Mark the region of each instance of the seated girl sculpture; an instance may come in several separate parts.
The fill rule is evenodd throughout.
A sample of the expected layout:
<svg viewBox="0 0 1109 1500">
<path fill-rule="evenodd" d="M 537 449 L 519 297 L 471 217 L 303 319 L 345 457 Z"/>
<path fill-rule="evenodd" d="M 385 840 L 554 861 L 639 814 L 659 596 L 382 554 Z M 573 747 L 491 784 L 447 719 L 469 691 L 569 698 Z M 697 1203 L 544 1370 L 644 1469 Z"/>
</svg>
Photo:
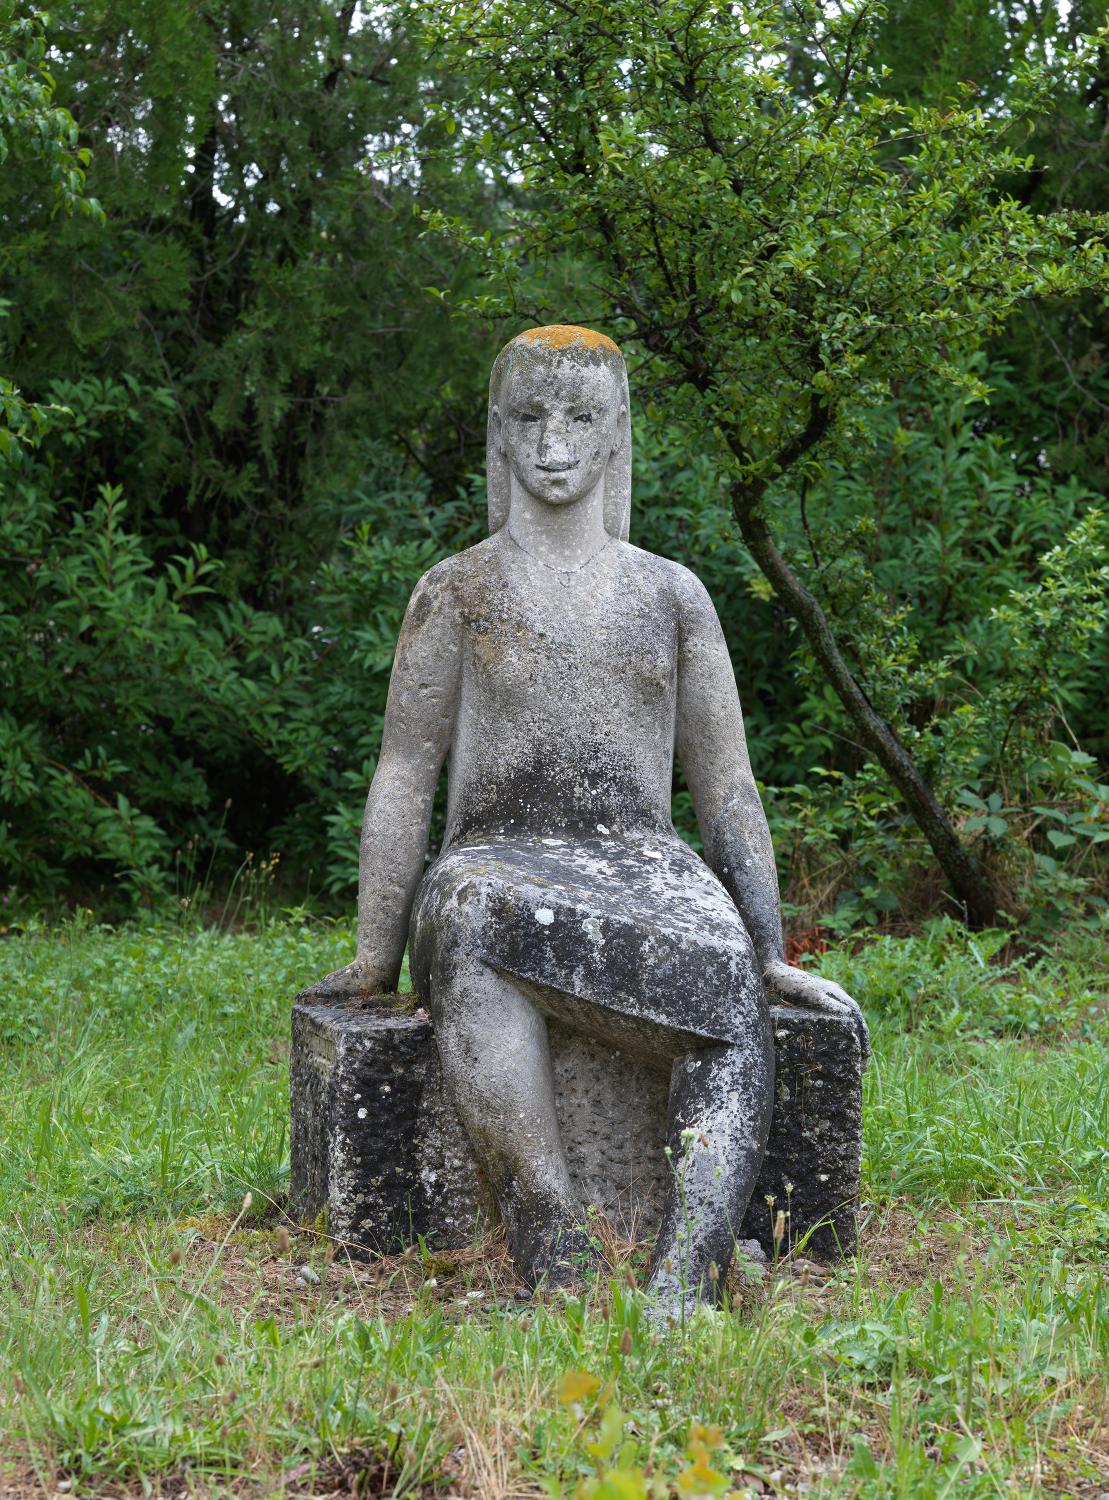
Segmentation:
<svg viewBox="0 0 1109 1500">
<path fill-rule="evenodd" d="M 628 544 L 631 464 L 627 374 L 617 345 L 591 329 L 554 325 L 521 333 L 502 350 L 492 371 L 488 434 L 490 537 L 430 569 L 413 592 L 397 647 L 378 767 L 369 793 L 362 836 L 357 957 L 313 988 L 315 997 L 391 992 L 408 939 L 414 984 L 430 1010 L 447 1086 L 496 1196 L 515 1266 L 526 1283 L 571 1284 L 592 1252 L 560 1141 L 546 1025 L 550 1017 L 668 1071 L 673 1180 L 655 1249 L 649 1289 L 661 1318 L 675 1316 L 721 1286 L 765 1147 L 774 1093 L 770 1002 L 851 1014 L 866 1039 L 859 1008 L 838 986 L 785 964 L 770 835 L 750 767 L 735 680 L 720 625 L 704 586 L 686 568 Z M 670 816 L 675 751 L 693 799 L 705 853 L 703 861 L 675 834 Z M 448 825 L 439 857 L 425 870 L 433 798 L 444 760 L 448 760 Z"/>
</svg>

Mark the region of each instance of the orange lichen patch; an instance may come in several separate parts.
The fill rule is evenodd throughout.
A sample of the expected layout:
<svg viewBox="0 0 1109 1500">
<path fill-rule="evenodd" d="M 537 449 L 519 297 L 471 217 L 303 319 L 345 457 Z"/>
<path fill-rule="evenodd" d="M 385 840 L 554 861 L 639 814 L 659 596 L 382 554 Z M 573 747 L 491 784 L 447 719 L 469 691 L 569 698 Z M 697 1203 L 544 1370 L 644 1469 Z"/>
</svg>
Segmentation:
<svg viewBox="0 0 1109 1500">
<path fill-rule="evenodd" d="M 526 330 L 515 337 L 511 343 L 541 344 L 551 349 L 562 350 L 577 346 L 590 350 L 602 350 L 620 355 L 620 350 L 617 344 L 607 336 L 597 331 L 575 325 L 550 325 Z"/>
</svg>

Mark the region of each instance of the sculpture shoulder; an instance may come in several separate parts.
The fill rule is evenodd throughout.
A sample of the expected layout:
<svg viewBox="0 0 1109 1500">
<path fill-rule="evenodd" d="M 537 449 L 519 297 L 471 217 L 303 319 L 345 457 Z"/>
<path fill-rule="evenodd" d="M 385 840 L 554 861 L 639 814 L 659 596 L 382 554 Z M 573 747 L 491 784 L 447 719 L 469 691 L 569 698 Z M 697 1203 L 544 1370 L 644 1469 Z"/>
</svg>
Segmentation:
<svg viewBox="0 0 1109 1500">
<path fill-rule="evenodd" d="M 622 560 L 631 573 L 669 601 L 679 621 L 684 622 L 704 617 L 706 612 L 715 618 L 715 611 L 707 590 L 695 573 L 683 565 L 625 542 L 620 544 Z"/>
<path fill-rule="evenodd" d="M 489 538 L 459 553 L 450 555 L 434 565 L 422 575 L 412 592 L 408 610 L 425 616 L 429 614 L 456 614 L 464 605 L 467 598 L 488 576 L 494 558 L 493 538 Z"/>
</svg>

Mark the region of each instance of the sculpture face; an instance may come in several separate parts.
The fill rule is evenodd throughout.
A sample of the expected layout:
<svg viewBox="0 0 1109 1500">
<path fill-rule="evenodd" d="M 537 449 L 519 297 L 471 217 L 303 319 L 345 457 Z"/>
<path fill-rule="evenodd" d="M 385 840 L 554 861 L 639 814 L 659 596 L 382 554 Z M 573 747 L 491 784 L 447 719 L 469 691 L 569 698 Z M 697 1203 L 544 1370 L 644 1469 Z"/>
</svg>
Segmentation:
<svg viewBox="0 0 1109 1500">
<path fill-rule="evenodd" d="M 614 375 L 605 365 L 574 358 L 573 353 L 542 353 L 521 359 L 508 375 L 496 413 L 502 450 L 517 481 L 533 497 L 553 506 L 571 505 L 592 493 L 602 476 L 627 418 Z"/>
</svg>

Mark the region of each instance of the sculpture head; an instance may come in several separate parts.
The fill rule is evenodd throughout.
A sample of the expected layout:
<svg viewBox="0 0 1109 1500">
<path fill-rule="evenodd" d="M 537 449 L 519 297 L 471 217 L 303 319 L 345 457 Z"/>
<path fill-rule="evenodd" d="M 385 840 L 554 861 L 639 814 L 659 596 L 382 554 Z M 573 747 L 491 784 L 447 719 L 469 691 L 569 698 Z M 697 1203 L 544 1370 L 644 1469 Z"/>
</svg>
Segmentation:
<svg viewBox="0 0 1109 1500">
<path fill-rule="evenodd" d="M 631 466 L 627 373 L 618 345 L 601 333 L 567 324 L 528 329 L 506 344 L 494 364 L 490 384 L 487 460 L 489 528 L 494 533 L 507 521 L 513 476 L 533 497 L 553 506 L 573 504 L 592 492 L 602 477 L 605 485 L 604 523 L 611 536 L 628 538 Z"/>
</svg>

